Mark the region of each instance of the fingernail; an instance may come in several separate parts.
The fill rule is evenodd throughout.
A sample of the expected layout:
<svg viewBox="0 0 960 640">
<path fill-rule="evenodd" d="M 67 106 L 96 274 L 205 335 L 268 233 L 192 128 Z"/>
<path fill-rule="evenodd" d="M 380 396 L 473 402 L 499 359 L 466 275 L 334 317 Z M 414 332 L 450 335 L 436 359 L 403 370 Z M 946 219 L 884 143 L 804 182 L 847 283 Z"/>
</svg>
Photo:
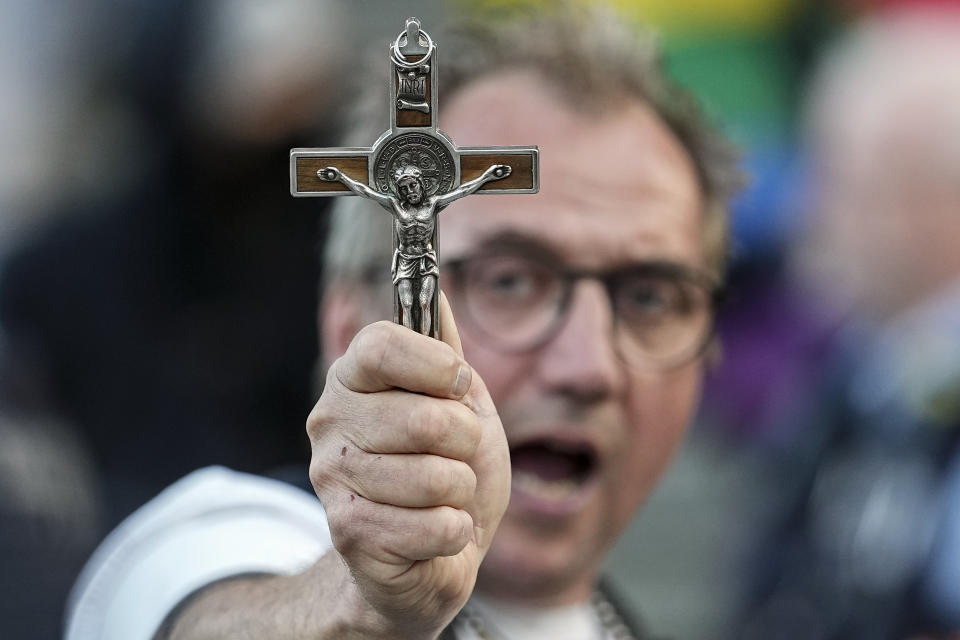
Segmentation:
<svg viewBox="0 0 960 640">
<path fill-rule="evenodd" d="M 469 389 L 472 376 L 472 372 L 469 366 L 465 365 L 461 365 L 458 371 L 453 390 L 454 396 L 458 398 L 463 397 Z"/>
</svg>

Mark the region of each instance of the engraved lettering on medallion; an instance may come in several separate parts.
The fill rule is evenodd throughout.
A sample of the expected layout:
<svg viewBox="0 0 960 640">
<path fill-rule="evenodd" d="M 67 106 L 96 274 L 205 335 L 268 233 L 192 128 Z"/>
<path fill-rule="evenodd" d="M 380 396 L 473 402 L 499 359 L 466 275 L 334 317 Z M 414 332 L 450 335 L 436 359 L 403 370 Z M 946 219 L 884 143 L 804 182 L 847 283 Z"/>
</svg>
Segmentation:
<svg viewBox="0 0 960 640">
<path fill-rule="evenodd" d="M 396 169 L 405 165 L 414 166 L 420 170 L 426 194 L 429 196 L 450 191 L 453 187 L 454 171 L 454 159 L 446 148 L 435 140 L 421 134 L 406 134 L 395 137 L 378 153 L 374 161 L 376 189 L 382 193 L 396 193 L 396 188 L 392 176 Z"/>
</svg>

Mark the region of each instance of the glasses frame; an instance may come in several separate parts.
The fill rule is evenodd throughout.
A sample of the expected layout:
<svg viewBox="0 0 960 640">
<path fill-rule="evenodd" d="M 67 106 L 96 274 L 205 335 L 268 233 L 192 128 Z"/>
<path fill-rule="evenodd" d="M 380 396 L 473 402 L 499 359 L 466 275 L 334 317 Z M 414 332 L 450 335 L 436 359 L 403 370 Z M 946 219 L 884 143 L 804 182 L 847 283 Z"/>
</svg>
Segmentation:
<svg viewBox="0 0 960 640">
<path fill-rule="evenodd" d="M 718 310 L 726 299 L 726 290 L 719 280 L 705 273 L 668 261 L 656 261 L 610 269 L 576 269 L 550 258 L 524 256 L 514 252 L 483 252 L 444 261 L 441 266 L 441 272 L 452 277 L 457 287 L 467 295 L 464 283 L 467 270 L 472 263 L 502 257 L 519 257 L 537 263 L 559 277 L 561 284 L 561 296 L 553 319 L 536 340 L 528 344 L 518 345 L 508 345 L 476 321 L 471 313 L 469 304 L 464 304 L 461 321 L 465 321 L 475 331 L 483 335 L 494 349 L 502 353 L 513 354 L 529 353 L 541 349 L 555 337 L 567 320 L 576 286 L 582 280 L 595 280 L 603 285 L 611 311 L 613 327 L 616 332 L 619 318 L 614 300 L 616 283 L 629 274 L 642 273 L 646 275 L 662 276 L 682 281 L 702 289 L 707 293 L 708 315 L 707 329 L 696 349 L 677 357 L 659 359 L 651 357 L 643 360 L 658 370 L 670 370 L 692 361 L 703 355 L 714 341 L 716 334 L 715 322 Z M 643 368 L 642 364 L 628 359 L 624 356 L 618 340 L 614 340 L 616 354 L 629 367 Z"/>
</svg>

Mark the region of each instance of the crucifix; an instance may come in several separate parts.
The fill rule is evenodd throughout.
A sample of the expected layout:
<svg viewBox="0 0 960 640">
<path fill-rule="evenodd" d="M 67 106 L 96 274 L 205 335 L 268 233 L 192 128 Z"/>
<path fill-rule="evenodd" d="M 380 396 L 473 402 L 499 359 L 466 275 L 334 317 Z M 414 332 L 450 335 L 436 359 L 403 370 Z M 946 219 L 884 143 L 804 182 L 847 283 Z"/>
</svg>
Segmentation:
<svg viewBox="0 0 960 640">
<path fill-rule="evenodd" d="M 301 148 L 290 150 L 291 195 L 298 197 L 358 195 L 375 202 L 391 214 L 394 220 L 394 247 L 391 269 L 394 286 L 394 321 L 423 334 L 439 338 L 438 308 L 439 274 L 437 251 L 437 215 L 453 201 L 471 194 L 536 193 L 539 189 L 538 152 L 537 146 L 459 147 L 437 126 L 436 44 L 413 17 L 390 46 L 390 125 L 369 148 Z"/>
</svg>

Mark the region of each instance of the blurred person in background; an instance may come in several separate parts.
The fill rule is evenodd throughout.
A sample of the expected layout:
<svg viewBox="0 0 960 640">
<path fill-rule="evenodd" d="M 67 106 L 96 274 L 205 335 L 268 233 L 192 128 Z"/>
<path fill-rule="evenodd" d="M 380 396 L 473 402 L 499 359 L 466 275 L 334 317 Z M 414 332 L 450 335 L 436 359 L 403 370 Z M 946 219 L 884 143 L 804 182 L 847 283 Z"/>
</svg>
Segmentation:
<svg viewBox="0 0 960 640">
<path fill-rule="evenodd" d="M 763 553 L 757 558 L 754 600 L 739 638 L 818 640 L 881 640 L 945 634 L 960 628 L 960 281 L 960 10 L 946 2 L 941 6 L 886 9 L 856 25 L 825 60 L 810 92 L 809 133 L 816 206 L 808 227 L 795 248 L 796 275 L 814 299 L 833 306 L 845 319 L 813 395 L 799 398 L 781 419 L 795 427 L 773 474 L 783 512 L 763 540 Z"/>
<path fill-rule="evenodd" d="M 389 323 L 370 323 L 389 314 L 390 224 L 363 199 L 340 199 L 328 249 L 322 332 L 323 357 L 330 366 L 326 389 L 307 425 L 315 449 L 310 477 L 322 501 L 281 483 L 221 469 L 207 469 L 190 475 L 125 521 L 97 552 L 79 582 L 69 638 L 301 637 L 470 638 L 630 638 L 625 609 L 612 605 L 598 584 L 604 557 L 667 466 L 693 412 L 709 350 L 714 304 L 726 257 L 726 199 L 740 178 L 732 155 L 683 93 L 661 76 L 655 43 L 600 12 L 575 12 L 440 36 L 441 126 L 460 144 L 540 144 L 542 173 L 540 195 L 466 199 L 440 217 L 445 277 L 462 339 L 448 307 L 440 309 L 447 345 Z M 384 83 L 369 81 L 372 92 L 345 144 L 368 144 L 383 127 Z M 501 313 L 506 307 L 522 317 L 524 336 Z"/>
<path fill-rule="evenodd" d="M 5 98 L 0 133 L 5 145 L 0 214 L 0 593 L 0 636 L 26 640 L 59 636 L 67 590 L 97 541 L 127 513 L 187 471 L 213 462 L 258 472 L 308 458 L 307 444 L 298 429 L 313 400 L 311 375 L 316 347 L 315 306 L 323 207 L 288 197 L 287 154 L 291 145 L 328 142 L 329 96 L 337 94 L 344 43 L 337 38 L 345 17 L 334 0 L 212 0 L 199 2 L 140 0 L 119 8 L 104 2 L 11 3 L 4 6 L 0 29 Z"/>
<path fill-rule="evenodd" d="M 22 344 L 0 323 L 0 636 L 25 640 L 50 640 L 61 635 L 63 606 L 70 586 L 102 532 L 99 486 L 89 449 L 77 427 L 52 407 L 43 371 L 37 362 L 22 357 Z M 88 58 L 76 55 L 88 44 L 93 26 L 76 3 L 54 2 L 46 3 L 4 3 L 0 8 L 0 155 L 0 264 L 21 240 L 46 219 L 44 214 L 59 206 L 59 188 L 67 180 L 50 179 L 60 165 L 54 159 L 58 142 L 50 133 L 78 105 L 78 89 L 89 77 L 90 67 L 70 62 Z"/>
<path fill-rule="evenodd" d="M 221 463 L 256 471 L 307 458 L 306 444 L 295 432 L 312 401 L 310 378 L 315 348 L 316 254 L 324 220 L 322 206 L 288 198 L 285 157 L 294 142 L 324 142 L 328 97 L 337 92 L 342 15 L 334 1 L 285 0 L 267 5 L 251 0 L 140 3 L 120 18 L 106 4 L 88 7 L 97 20 L 96 41 L 79 48 L 97 51 L 97 68 L 83 70 L 89 82 L 71 125 L 75 131 L 50 161 L 74 179 L 49 180 L 65 189 L 47 205 L 62 210 L 44 217 L 5 258 L 0 279 L 0 319 L 18 367 L 35 372 L 49 409 L 76 426 L 92 454 L 104 490 L 102 532 L 177 477 L 202 464 Z M 85 138 L 84 129 L 100 133 L 96 141 Z"/>
</svg>

